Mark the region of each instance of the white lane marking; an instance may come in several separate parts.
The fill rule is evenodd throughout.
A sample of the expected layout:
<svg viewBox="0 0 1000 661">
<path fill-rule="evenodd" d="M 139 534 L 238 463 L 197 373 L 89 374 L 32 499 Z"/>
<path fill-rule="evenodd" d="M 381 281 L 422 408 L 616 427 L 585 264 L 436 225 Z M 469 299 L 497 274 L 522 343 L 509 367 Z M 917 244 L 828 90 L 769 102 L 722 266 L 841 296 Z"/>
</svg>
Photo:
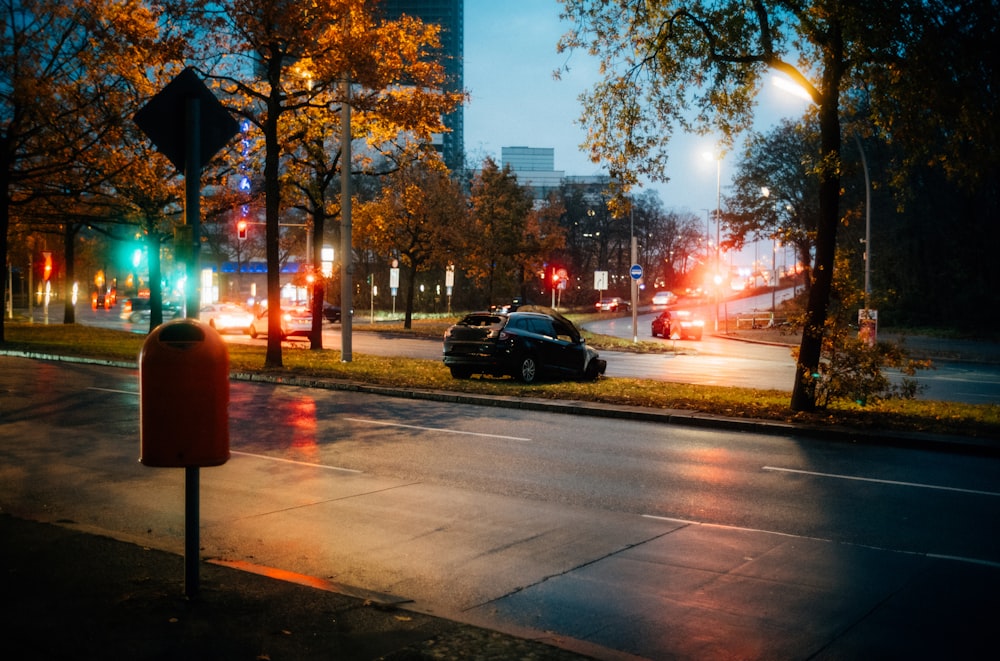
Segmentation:
<svg viewBox="0 0 1000 661">
<path fill-rule="evenodd" d="M 912 556 L 918 556 L 986 566 L 1000 569 L 1000 562 L 975 558 L 913 551 L 907 551 L 851 542 L 837 541 L 830 539 L 762 529 L 711 523 L 647 514 L 642 514 L 641 517 L 656 520 L 687 526 L 701 526 L 726 530 L 733 530 L 815 541 L 824 543 L 839 544 L 855 547 Z"/>
<path fill-rule="evenodd" d="M 367 424 L 405 428 L 423 431 L 430 431 L 455 434 L 476 436 L 517 441 L 529 442 L 533 439 L 520 437 L 476 432 L 472 432 L 442 428 L 435 428 L 399 423 L 367 419 L 355 418 L 344 418 L 344 420 Z"/>
<path fill-rule="evenodd" d="M 792 473 L 839 479 L 878 483 L 892 485 L 913 487 L 956 492 L 989 496 L 1000 496 L 1000 492 L 994 492 L 960 488 L 928 484 L 869 478 L 838 474 L 832 474 L 787 468 L 764 466 L 762 470 Z"/>
<path fill-rule="evenodd" d="M 124 394 L 135 395 L 139 395 L 139 393 L 135 391 L 129 391 L 113 389 L 104 388 L 96 387 L 89 387 L 85 389 L 103 392 Z"/>
<path fill-rule="evenodd" d="M 231 454 L 289 464 L 314 468 L 359 474 L 363 471 L 340 467 L 299 461 L 239 451 L 234 451 L 230 450 Z"/>
</svg>

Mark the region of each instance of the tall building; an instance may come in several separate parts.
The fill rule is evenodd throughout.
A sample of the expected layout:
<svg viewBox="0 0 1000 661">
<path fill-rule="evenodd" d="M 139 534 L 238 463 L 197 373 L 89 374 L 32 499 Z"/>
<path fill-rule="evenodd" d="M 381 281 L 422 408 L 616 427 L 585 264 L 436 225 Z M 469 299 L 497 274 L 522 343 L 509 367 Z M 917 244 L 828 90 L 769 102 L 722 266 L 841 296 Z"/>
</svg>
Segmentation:
<svg viewBox="0 0 1000 661">
<path fill-rule="evenodd" d="M 522 146 L 501 147 L 501 167 L 509 166 L 516 176 L 519 184 L 531 187 L 536 200 L 544 200 L 552 190 L 558 190 L 565 175 L 564 171 L 554 171 L 554 148 L 537 148 Z"/>
<path fill-rule="evenodd" d="M 404 14 L 418 18 L 426 23 L 441 25 L 441 48 L 442 64 L 447 75 L 449 91 L 462 91 L 464 87 L 464 0 L 382 0 L 381 6 L 389 19 L 397 19 Z M 451 131 L 442 135 L 439 147 L 445 162 L 451 170 L 458 170 L 464 167 L 464 110 L 461 106 L 452 113 L 444 117 L 444 123 Z"/>
</svg>

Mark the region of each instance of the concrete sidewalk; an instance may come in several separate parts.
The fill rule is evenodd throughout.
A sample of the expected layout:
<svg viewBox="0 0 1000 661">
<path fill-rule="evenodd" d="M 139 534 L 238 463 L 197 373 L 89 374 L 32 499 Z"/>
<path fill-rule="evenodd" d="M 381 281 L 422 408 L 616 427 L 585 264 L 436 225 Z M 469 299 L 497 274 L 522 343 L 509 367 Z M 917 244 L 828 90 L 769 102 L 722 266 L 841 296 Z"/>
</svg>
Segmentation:
<svg viewBox="0 0 1000 661">
<path fill-rule="evenodd" d="M 3 599 L 6 606 L 2 624 L 4 647 L 18 659 L 106 659 L 199 661 L 242 660 L 330 660 L 508 659 L 569 660 L 589 657 L 537 641 L 524 639 L 405 610 L 365 598 L 302 585 L 209 563 L 200 564 L 200 587 L 194 600 L 185 598 L 183 557 L 75 530 L 70 527 L 27 521 L 0 513 L 0 563 L 3 567 Z M 552 638 L 551 643 L 573 644 Z"/>
</svg>

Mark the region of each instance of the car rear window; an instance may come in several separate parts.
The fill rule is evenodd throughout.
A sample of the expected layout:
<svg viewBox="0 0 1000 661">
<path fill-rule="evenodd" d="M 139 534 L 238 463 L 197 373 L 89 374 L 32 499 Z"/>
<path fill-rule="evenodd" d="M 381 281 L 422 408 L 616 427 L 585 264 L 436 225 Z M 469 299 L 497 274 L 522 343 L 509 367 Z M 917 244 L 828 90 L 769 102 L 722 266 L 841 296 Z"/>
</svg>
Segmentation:
<svg viewBox="0 0 1000 661">
<path fill-rule="evenodd" d="M 498 315 L 468 315 L 459 322 L 460 325 L 472 327 L 500 327 L 503 323 L 505 318 Z"/>
</svg>

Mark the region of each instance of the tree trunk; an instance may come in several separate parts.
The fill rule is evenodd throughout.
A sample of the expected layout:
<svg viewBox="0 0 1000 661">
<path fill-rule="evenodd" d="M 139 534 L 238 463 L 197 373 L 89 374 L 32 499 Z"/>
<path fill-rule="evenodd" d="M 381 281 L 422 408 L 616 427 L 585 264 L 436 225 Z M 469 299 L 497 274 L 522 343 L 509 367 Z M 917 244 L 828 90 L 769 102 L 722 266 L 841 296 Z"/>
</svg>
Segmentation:
<svg viewBox="0 0 1000 661">
<path fill-rule="evenodd" d="M 816 407 L 816 391 L 826 318 L 833 280 L 837 229 L 839 221 L 840 167 L 839 79 L 842 65 L 838 49 L 833 48 L 834 54 L 826 64 L 824 87 L 826 93 L 819 110 L 821 141 L 820 159 L 823 164 L 819 189 L 819 211 L 815 263 L 811 273 L 812 283 L 809 293 L 804 325 L 790 407 L 794 411 L 814 411 Z"/>
<path fill-rule="evenodd" d="M 280 148 L 278 137 L 278 123 L 281 102 L 280 98 L 281 56 L 272 56 L 269 62 L 268 81 L 271 88 L 267 103 L 267 112 L 263 127 L 265 142 L 264 188 L 265 192 L 265 234 L 267 277 L 268 334 L 264 368 L 283 368 L 281 345 L 280 264 L 279 227 L 280 203 L 279 166 Z"/>
<path fill-rule="evenodd" d="M 75 271 L 75 234 L 79 227 L 71 223 L 67 222 L 64 226 L 64 258 L 65 262 L 64 273 L 64 324 L 75 324 L 75 305 L 73 299 L 72 291 Z"/>
<path fill-rule="evenodd" d="M 405 329 L 412 329 L 412 316 L 414 304 L 416 266 L 413 264 L 409 270 L 409 280 L 407 286 L 407 290 L 405 307 L 404 326 Z"/>
</svg>

